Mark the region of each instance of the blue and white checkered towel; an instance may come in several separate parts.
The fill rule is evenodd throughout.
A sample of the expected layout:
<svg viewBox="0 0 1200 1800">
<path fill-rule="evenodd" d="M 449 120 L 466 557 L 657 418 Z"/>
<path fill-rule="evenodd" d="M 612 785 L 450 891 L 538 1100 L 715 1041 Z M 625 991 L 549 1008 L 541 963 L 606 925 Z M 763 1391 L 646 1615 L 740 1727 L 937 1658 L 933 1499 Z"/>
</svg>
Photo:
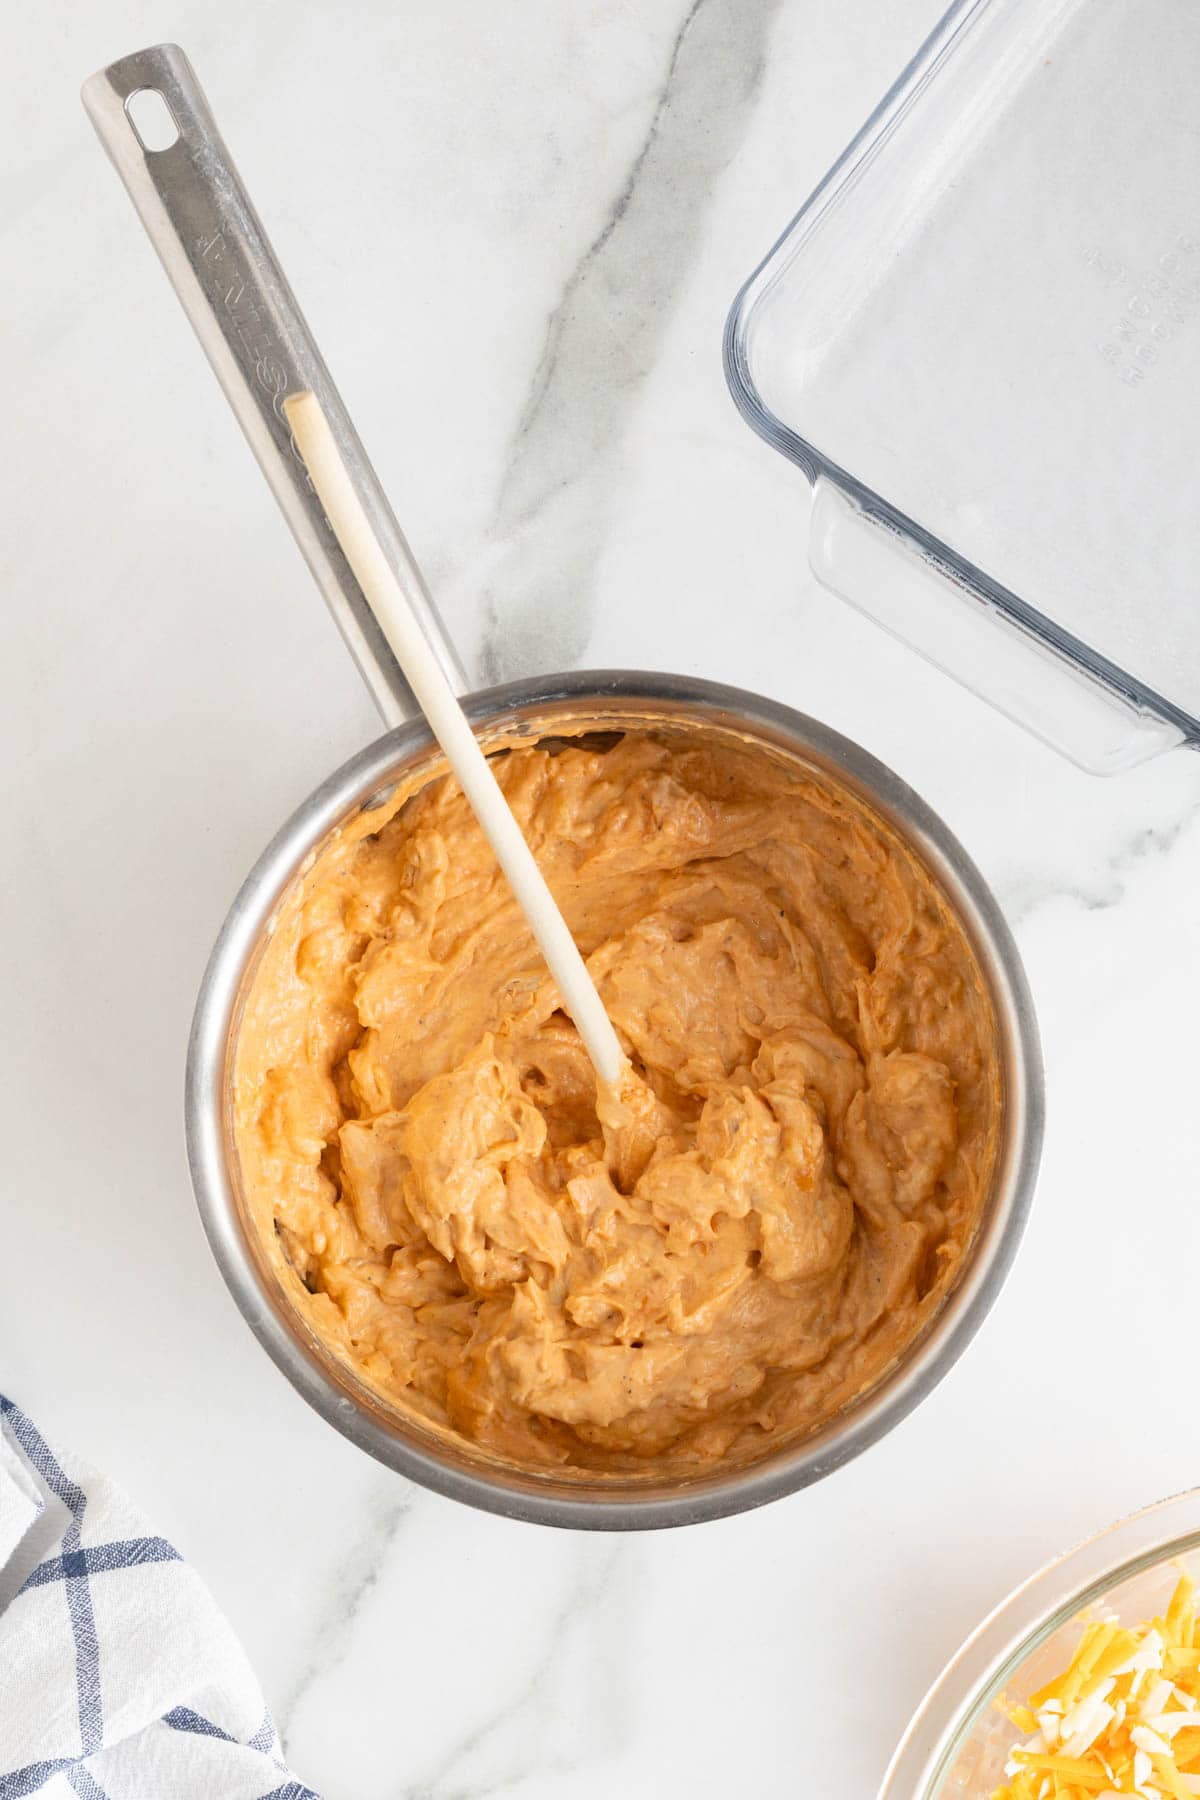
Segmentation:
<svg viewBox="0 0 1200 1800">
<path fill-rule="evenodd" d="M 203 1584 L 166 1540 L 147 1533 L 145 1523 L 118 1489 L 76 1460 L 51 1449 L 16 1405 L 0 1396 L 0 1800 L 36 1795 L 93 1800 L 317 1800 L 310 1789 L 291 1778 L 282 1761 L 280 1743 L 245 1655 Z"/>
</svg>

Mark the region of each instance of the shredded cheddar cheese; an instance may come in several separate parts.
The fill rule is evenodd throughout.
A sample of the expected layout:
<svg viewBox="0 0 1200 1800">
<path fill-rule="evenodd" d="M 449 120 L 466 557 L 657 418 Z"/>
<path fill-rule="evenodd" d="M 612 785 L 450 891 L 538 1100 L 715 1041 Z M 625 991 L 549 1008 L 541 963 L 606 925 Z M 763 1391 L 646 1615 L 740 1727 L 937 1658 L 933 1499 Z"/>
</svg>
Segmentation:
<svg viewBox="0 0 1200 1800">
<path fill-rule="evenodd" d="M 991 1800 L 1117 1800 L 1117 1796 L 1139 1796 L 1144 1800 L 1191 1800 L 1200 1795 L 1200 1630 L 1197 1626 L 1195 1584 L 1185 1575 L 1179 1580 L 1165 1615 L 1129 1629 L 1111 1621 L 1087 1623 L 1068 1668 L 1020 1704 L 1000 1704 L 1024 1737 L 1014 1745 L 1005 1769 L 1006 1785 L 994 1791 Z"/>
</svg>

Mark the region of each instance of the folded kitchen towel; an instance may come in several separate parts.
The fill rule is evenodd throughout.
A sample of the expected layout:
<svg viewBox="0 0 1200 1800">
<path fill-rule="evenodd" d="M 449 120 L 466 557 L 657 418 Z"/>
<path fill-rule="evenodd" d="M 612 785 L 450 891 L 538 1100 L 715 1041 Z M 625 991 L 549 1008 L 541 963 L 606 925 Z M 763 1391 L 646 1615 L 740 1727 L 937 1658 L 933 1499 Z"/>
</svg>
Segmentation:
<svg viewBox="0 0 1200 1800">
<path fill-rule="evenodd" d="M 78 1460 L 48 1445 L 28 1417 L 0 1395 L 0 1800 L 32 1795 L 107 1800 L 316 1800 L 312 1790 L 291 1777 L 281 1759 L 280 1742 L 244 1653 L 205 1587 L 167 1541 L 154 1535 L 121 1492 Z"/>
</svg>

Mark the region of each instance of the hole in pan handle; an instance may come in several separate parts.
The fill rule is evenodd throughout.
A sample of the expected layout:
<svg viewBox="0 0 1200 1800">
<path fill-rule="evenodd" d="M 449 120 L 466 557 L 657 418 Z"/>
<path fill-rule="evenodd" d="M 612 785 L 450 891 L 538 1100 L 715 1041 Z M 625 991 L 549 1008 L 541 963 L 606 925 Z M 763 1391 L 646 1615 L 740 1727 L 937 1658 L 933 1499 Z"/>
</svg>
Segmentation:
<svg viewBox="0 0 1200 1800">
<path fill-rule="evenodd" d="M 131 93 L 125 103 L 125 110 L 134 131 L 143 149 L 149 153 L 160 153 L 168 149 L 179 140 L 180 134 L 174 116 L 164 95 L 156 88 L 144 87 Z"/>
</svg>

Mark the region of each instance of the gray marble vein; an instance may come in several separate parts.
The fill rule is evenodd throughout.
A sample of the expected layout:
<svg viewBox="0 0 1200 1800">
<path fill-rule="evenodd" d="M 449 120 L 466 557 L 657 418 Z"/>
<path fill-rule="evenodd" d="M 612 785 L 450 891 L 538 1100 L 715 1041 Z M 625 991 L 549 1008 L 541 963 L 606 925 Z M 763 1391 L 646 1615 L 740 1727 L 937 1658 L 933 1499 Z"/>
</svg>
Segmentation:
<svg viewBox="0 0 1200 1800">
<path fill-rule="evenodd" d="M 388 1555 L 403 1522 L 413 1506 L 413 1489 L 390 1475 L 371 1490 L 365 1526 L 353 1540 L 347 1554 L 334 1569 L 325 1594 L 315 1608 L 308 1655 L 287 1691 L 275 1706 L 276 1722 L 285 1746 L 293 1719 L 312 1687 L 352 1651 L 355 1629 L 362 1607 L 378 1583 Z"/>
<path fill-rule="evenodd" d="M 453 1743 L 439 1763 L 425 1775 L 397 1790 L 396 1800 L 489 1800 L 510 1790 L 531 1770 L 531 1755 L 537 1756 L 537 1774 L 567 1774 L 573 1765 L 565 1753 L 537 1750 L 537 1729 L 547 1711 L 547 1691 L 559 1666 L 565 1661 L 570 1647 L 598 1629 L 598 1616 L 607 1598 L 619 1589 L 614 1578 L 619 1566 L 629 1561 L 631 1548 L 616 1541 L 601 1545 L 590 1539 L 580 1543 L 575 1573 L 544 1634 L 543 1647 L 520 1690 Z M 602 1698 L 606 1737 L 612 1749 L 611 1734 L 620 1717 L 619 1696 L 595 1692 L 606 1675 L 611 1678 L 617 1658 L 600 1657 L 589 1686 L 595 1700 Z"/>
<path fill-rule="evenodd" d="M 1064 881 L 1060 878 L 1042 882 L 1030 875 L 1019 880 L 998 884 L 997 892 L 1011 925 L 1022 925 L 1046 905 L 1065 898 L 1086 912 L 1103 912 L 1119 906 L 1127 893 L 1130 877 L 1142 871 L 1148 862 L 1165 860 L 1200 819 L 1200 798 L 1191 798 L 1181 811 L 1150 826 L 1141 825 L 1118 841 L 1089 878 Z"/>
<path fill-rule="evenodd" d="M 491 535 L 502 551 L 483 597 L 482 677 L 491 683 L 530 669 L 566 668 L 577 662 L 591 634 L 594 569 L 610 525 L 615 453 L 692 266 L 715 181 L 738 147 L 761 81 L 767 38 L 780 0 L 692 0 L 675 37 L 647 130 L 591 243 L 572 270 L 549 320 L 538 366 L 511 444 Z"/>
</svg>

